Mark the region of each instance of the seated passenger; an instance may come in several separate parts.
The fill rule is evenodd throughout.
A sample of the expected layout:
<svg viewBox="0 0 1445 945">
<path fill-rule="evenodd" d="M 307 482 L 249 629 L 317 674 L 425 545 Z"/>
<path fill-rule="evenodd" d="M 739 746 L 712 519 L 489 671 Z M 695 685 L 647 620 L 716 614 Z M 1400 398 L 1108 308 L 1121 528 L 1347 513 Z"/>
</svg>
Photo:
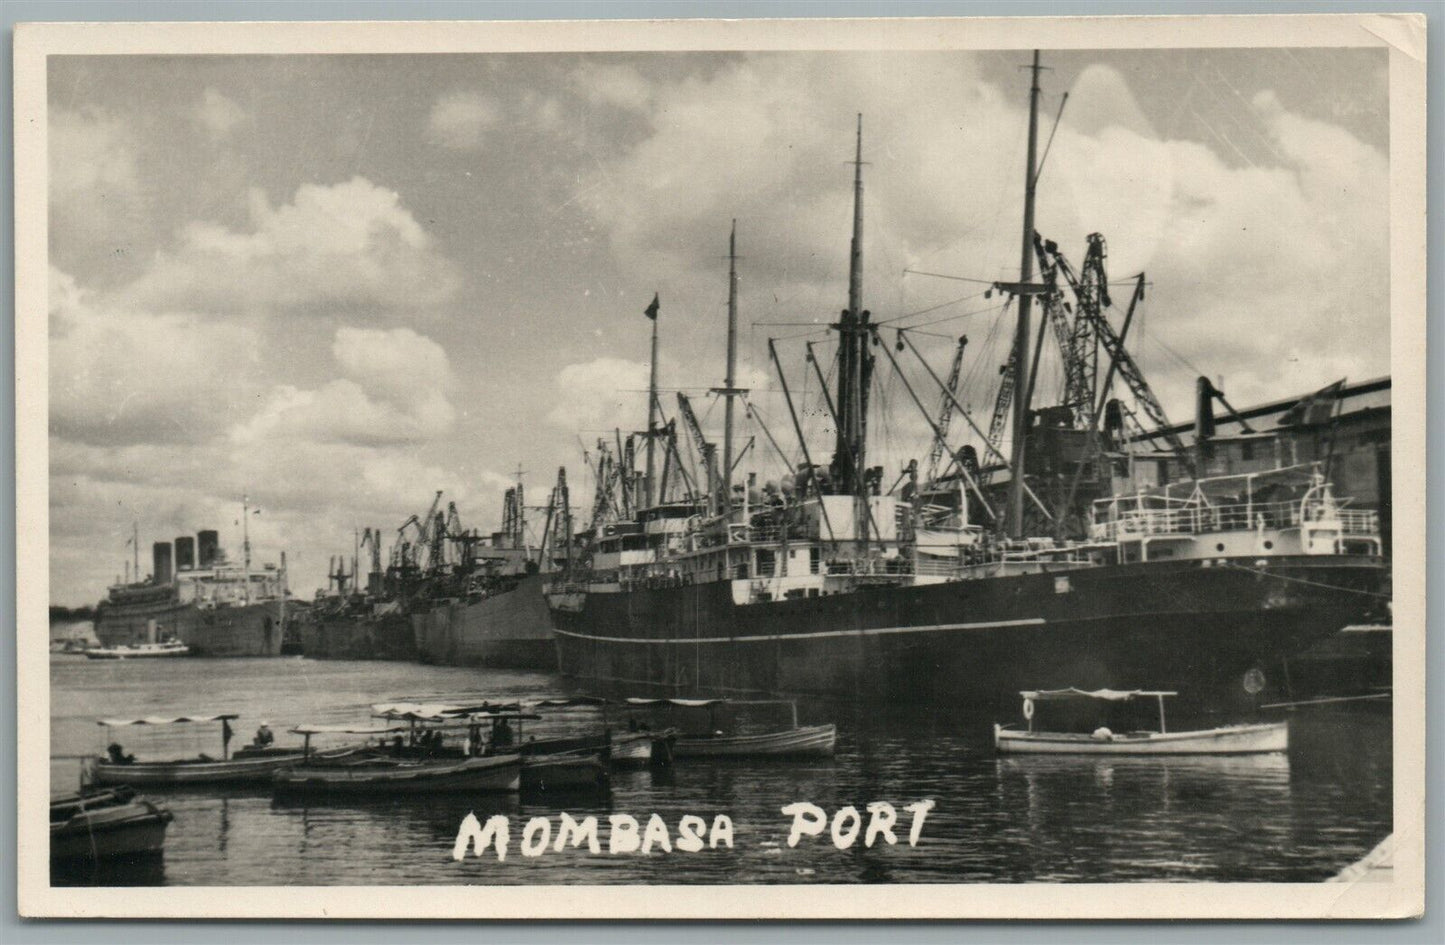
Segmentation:
<svg viewBox="0 0 1445 945">
<path fill-rule="evenodd" d="M 274 742 L 274 735 L 270 729 L 268 721 L 262 721 L 254 736 L 251 748 L 265 748 L 271 746 Z"/>
<path fill-rule="evenodd" d="M 114 742 L 107 746 L 108 759 L 111 764 L 124 765 L 135 764 L 135 756 L 125 753 L 121 745 Z"/>
</svg>

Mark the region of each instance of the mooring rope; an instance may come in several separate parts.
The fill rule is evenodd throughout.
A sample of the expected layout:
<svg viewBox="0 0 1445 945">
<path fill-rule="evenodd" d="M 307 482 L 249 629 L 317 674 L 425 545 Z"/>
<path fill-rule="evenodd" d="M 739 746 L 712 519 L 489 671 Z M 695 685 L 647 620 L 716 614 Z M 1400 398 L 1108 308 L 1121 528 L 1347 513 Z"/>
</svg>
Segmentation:
<svg viewBox="0 0 1445 945">
<path fill-rule="evenodd" d="M 1348 587 L 1338 586 L 1300 578 L 1296 578 L 1263 570 L 1226 562 L 1224 566 L 1230 568 L 1250 572 L 1282 581 L 1296 583 L 1338 591 L 1363 595 L 1383 599 L 1391 599 L 1393 595 Z"/>
</svg>

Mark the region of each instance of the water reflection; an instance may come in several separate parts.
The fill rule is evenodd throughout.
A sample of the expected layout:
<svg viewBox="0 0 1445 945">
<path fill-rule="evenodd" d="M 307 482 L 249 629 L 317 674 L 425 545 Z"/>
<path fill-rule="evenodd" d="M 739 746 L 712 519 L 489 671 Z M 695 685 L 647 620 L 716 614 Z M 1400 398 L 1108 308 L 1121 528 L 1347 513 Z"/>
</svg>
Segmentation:
<svg viewBox="0 0 1445 945">
<path fill-rule="evenodd" d="M 616 772 L 608 795 L 522 797 L 499 795 L 274 800 L 268 788 L 146 791 L 177 817 L 169 829 L 164 861 L 61 877 L 66 882 L 183 884 L 736 883 L 979 882 L 1160 880 L 1311 881 L 1326 877 L 1373 846 L 1391 827 L 1391 757 L 1389 716 L 1345 713 L 1293 718 L 1290 756 L 1107 758 L 995 755 L 990 741 L 993 718 L 965 709 L 893 710 L 807 704 L 799 708 L 803 722 L 834 721 L 840 726 L 837 758 L 780 762 L 682 760 L 674 768 Z M 76 762 L 60 757 L 95 750 L 97 717 L 195 712 L 198 692 L 209 693 L 207 708 L 240 712 L 245 725 L 267 717 L 279 733 L 300 722 L 356 722 L 367 716 L 371 702 L 496 700 L 569 694 L 562 682 L 546 675 L 379 663 L 320 663 L 304 660 L 192 661 L 162 668 L 137 662 L 121 669 L 87 661 L 52 663 L 52 784 L 73 785 Z M 836 848 L 826 832 L 788 849 L 784 804 L 811 801 L 828 812 L 885 800 L 900 810 L 899 844 Z M 609 855 L 608 816 L 629 814 L 644 826 L 655 812 L 676 841 L 681 817 L 731 818 L 734 841 L 698 852 Z M 522 829 L 532 816 L 559 817 L 598 817 L 603 853 L 570 850 L 523 858 L 518 851 Z M 466 814 L 507 816 L 513 836 L 509 858 L 450 856 Z M 934 800 L 916 847 L 909 846 L 907 803 Z M 552 724 L 592 724 L 581 712 Z M 156 751 L 194 749 L 179 740 Z"/>
</svg>

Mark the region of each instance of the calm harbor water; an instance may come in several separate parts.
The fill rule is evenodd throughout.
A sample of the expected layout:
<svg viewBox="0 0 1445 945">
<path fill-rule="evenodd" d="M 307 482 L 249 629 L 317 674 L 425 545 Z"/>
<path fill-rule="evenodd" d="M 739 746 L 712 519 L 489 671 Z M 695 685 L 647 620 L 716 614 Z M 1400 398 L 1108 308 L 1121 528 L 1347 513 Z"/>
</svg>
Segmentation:
<svg viewBox="0 0 1445 945">
<path fill-rule="evenodd" d="M 451 796 L 378 800 L 275 801 L 267 789 L 148 790 L 175 813 L 161 862 L 61 881 L 190 885 L 277 884 L 454 884 L 1249 881 L 1297 882 L 1323 880 L 1369 850 L 1391 830 L 1391 731 L 1387 713 L 1325 712 L 1293 715 L 1289 757 L 1114 759 L 998 758 L 991 749 L 991 717 L 931 712 L 807 707 L 803 721 L 826 716 L 840 725 L 836 759 L 792 762 L 680 762 L 672 771 L 617 773 L 610 796 L 521 803 L 515 798 Z M 363 723 L 373 702 L 501 700 L 570 694 L 564 680 L 551 675 L 392 663 L 283 659 L 109 662 L 55 654 L 51 661 L 51 792 L 74 790 L 81 761 L 106 743 L 96 718 L 230 711 L 241 715 L 233 748 L 245 743 L 265 718 L 284 743 L 295 723 Z M 805 800 L 829 811 L 885 800 L 899 809 L 898 845 L 836 849 L 827 833 L 787 848 L 788 819 L 779 808 Z M 607 815 L 626 813 L 645 825 L 653 812 L 662 816 L 675 843 L 682 815 L 732 818 L 734 848 L 608 855 Z M 531 817 L 557 818 L 561 812 L 599 817 L 602 854 L 570 849 L 529 858 L 519 854 L 522 829 Z M 218 725 L 120 729 L 125 749 L 143 758 L 220 752 Z M 456 862 L 450 852 L 467 813 L 508 816 L 513 840 L 505 863 L 490 853 Z M 933 800 L 916 847 L 909 847 L 907 803 Z"/>
</svg>

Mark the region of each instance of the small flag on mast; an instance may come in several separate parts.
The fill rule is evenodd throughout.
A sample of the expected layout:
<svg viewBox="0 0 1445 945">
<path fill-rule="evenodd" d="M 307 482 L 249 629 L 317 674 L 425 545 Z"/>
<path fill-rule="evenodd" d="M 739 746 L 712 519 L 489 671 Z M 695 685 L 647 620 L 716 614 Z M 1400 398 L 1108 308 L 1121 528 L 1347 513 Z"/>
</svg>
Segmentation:
<svg viewBox="0 0 1445 945">
<path fill-rule="evenodd" d="M 650 304 L 645 310 L 644 314 L 650 319 L 656 321 L 660 307 L 658 293 L 654 293 L 654 298 Z"/>
</svg>

